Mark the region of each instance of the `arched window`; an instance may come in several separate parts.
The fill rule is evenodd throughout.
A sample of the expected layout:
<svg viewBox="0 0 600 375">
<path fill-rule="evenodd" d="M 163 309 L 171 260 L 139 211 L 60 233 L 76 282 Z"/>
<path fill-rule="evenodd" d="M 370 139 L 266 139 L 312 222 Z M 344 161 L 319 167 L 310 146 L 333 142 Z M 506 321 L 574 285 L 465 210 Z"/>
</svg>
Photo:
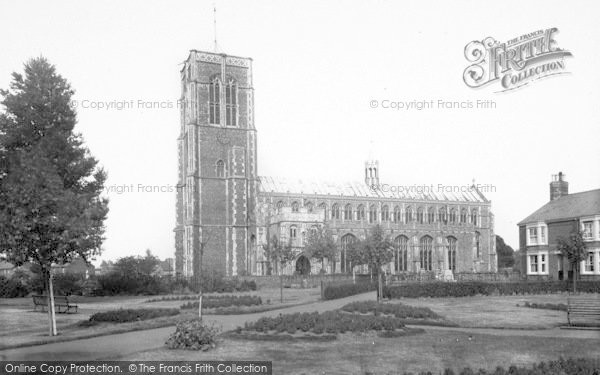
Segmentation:
<svg viewBox="0 0 600 375">
<path fill-rule="evenodd" d="M 395 206 L 394 208 L 393 219 L 394 222 L 399 223 L 401 222 L 401 210 L 399 206 Z"/>
<path fill-rule="evenodd" d="M 456 271 L 456 259 L 457 243 L 457 239 L 451 236 L 447 238 L 448 247 L 447 249 L 448 265 L 448 269 L 454 272 Z"/>
<path fill-rule="evenodd" d="M 478 221 L 477 219 L 478 215 L 477 213 L 477 209 L 473 209 L 471 212 L 471 223 L 476 226 L 477 224 L 478 226 Z"/>
<path fill-rule="evenodd" d="M 382 206 L 381 219 L 384 223 L 385 222 L 389 221 L 389 209 L 387 205 Z"/>
<path fill-rule="evenodd" d="M 290 226 L 290 239 L 295 240 L 297 237 L 297 227 L 295 225 L 291 225 L 293 226 Z"/>
<path fill-rule="evenodd" d="M 226 125 L 231 126 L 237 126 L 237 84 L 233 79 L 229 79 L 226 86 Z"/>
<path fill-rule="evenodd" d="M 351 204 L 347 204 L 344 209 L 344 220 L 349 221 L 353 220 L 352 219 L 353 213 Z"/>
<path fill-rule="evenodd" d="M 481 257 L 480 236 L 481 237 L 479 232 L 475 232 L 474 237 L 474 249 L 476 259 Z"/>
<path fill-rule="evenodd" d="M 417 221 L 419 224 L 423 224 L 424 222 L 424 212 L 422 207 L 418 207 L 417 212 Z"/>
<path fill-rule="evenodd" d="M 276 205 L 277 211 L 279 213 L 283 207 L 284 206 L 284 202 L 282 201 L 278 201 Z"/>
<path fill-rule="evenodd" d="M 456 211 L 453 207 L 451 210 L 450 208 L 449 221 L 449 222 L 453 224 L 456 223 L 457 215 L 456 216 Z"/>
<path fill-rule="evenodd" d="M 420 240 L 420 249 L 419 253 L 420 259 L 420 266 L 422 270 L 429 271 L 433 270 L 433 263 L 432 259 L 433 251 L 433 239 L 429 236 L 423 236 Z"/>
<path fill-rule="evenodd" d="M 467 221 L 467 210 L 463 208 L 460 213 L 460 222 L 461 224 L 465 224 Z"/>
<path fill-rule="evenodd" d="M 408 237 L 401 235 L 394 240 L 395 256 L 394 267 L 396 272 L 402 272 L 408 270 Z"/>
<path fill-rule="evenodd" d="M 447 212 L 445 207 L 443 207 L 438 210 L 438 222 L 445 224 L 447 224 Z"/>
<path fill-rule="evenodd" d="M 220 81 L 218 77 L 215 77 L 209 86 L 209 122 L 212 124 L 220 124 Z"/>
<path fill-rule="evenodd" d="M 405 223 L 409 223 L 413 221 L 413 212 L 411 207 L 407 207 L 405 213 Z"/>
<path fill-rule="evenodd" d="M 312 213 L 314 208 L 314 206 L 312 202 L 307 202 L 305 205 L 306 208 L 308 213 Z"/>
<path fill-rule="evenodd" d="M 360 221 L 365 219 L 365 210 L 363 205 L 362 204 L 358 206 L 357 209 L 356 214 L 357 212 L 357 220 Z"/>
<path fill-rule="evenodd" d="M 331 219 L 334 219 L 339 220 L 340 218 L 340 212 L 339 205 L 337 204 L 333 204 L 331 210 Z"/>
<path fill-rule="evenodd" d="M 427 222 L 431 224 L 432 223 L 434 223 L 435 217 L 435 209 L 432 207 L 431 206 L 428 210 L 427 215 Z"/>
<path fill-rule="evenodd" d="M 225 168 L 224 163 L 222 160 L 218 160 L 216 164 L 216 175 L 218 178 L 222 178 L 225 177 Z"/>
<path fill-rule="evenodd" d="M 327 218 L 328 216 L 327 208 L 327 204 L 323 202 L 324 203 L 319 204 L 319 206 L 318 207 L 323 210 L 324 214 L 324 217 Z"/>
<path fill-rule="evenodd" d="M 341 237 L 341 262 L 342 272 L 346 273 L 351 271 L 352 267 L 348 258 L 347 253 L 351 245 L 357 241 L 356 237 L 351 234 L 346 234 Z"/>
<path fill-rule="evenodd" d="M 295 202 L 292 203 L 292 212 L 299 212 L 299 203 L 295 201 Z"/>
<path fill-rule="evenodd" d="M 373 223 L 377 222 L 377 209 L 375 205 L 374 204 L 369 207 L 369 223 Z"/>
</svg>

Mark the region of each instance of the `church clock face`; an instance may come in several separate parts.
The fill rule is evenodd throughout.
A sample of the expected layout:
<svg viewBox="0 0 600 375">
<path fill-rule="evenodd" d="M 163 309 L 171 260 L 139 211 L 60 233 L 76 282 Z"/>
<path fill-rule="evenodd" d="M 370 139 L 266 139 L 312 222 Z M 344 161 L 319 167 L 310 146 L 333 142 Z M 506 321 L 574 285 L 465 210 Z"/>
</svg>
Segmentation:
<svg viewBox="0 0 600 375">
<path fill-rule="evenodd" d="M 217 137 L 216 137 L 218 142 L 223 145 L 227 145 L 230 144 L 230 140 L 228 136 L 226 135 L 225 131 L 220 131 L 217 133 Z"/>
</svg>

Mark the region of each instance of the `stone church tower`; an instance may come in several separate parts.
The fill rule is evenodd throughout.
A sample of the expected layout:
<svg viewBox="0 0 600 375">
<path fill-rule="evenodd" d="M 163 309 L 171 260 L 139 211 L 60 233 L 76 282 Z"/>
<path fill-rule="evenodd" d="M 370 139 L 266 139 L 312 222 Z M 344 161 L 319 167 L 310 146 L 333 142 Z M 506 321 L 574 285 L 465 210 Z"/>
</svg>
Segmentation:
<svg viewBox="0 0 600 375">
<path fill-rule="evenodd" d="M 178 155 L 179 159 L 176 226 L 175 230 L 176 246 L 176 272 L 183 276 L 193 276 L 199 269 L 199 252 L 203 251 L 203 268 L 230 276 L 249 272 L 249 259 L 256 242 L 257 166 L 257 136 L 254 121 L 254 113 L 252 73 L 252 59 L 192 50 L 181 71 L 181 128 L 178 140 Z"/>
</svg>

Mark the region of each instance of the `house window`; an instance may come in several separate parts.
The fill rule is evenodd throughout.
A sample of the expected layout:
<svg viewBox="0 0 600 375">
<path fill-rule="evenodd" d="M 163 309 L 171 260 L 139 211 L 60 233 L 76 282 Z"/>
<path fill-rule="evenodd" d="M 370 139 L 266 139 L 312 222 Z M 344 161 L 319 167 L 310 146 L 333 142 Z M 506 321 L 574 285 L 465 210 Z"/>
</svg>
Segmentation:
<svg viewBox="0 0 600 375">
<path fill-rule="evenodd" d="M 583 222 L 583 238 L 586 239 L 592 239 L 593 237 L 593 222 L 591 221 L 587 221 Z"/>
<path fill-rule="evenodd" d="M 375 205 L 371 205 L 369 209 L 369 221 L 370 223 L 374 223 L 377 222 L 377 210 Z"/>
<path fill-rule="evenodd" d="M 214 78 L 209 87 L 209 122 L 212 124 L 220 124 L 220 82 L 218 78 Z"/>
<path fill-rule="evenodd" d="M 471 212 L 471 223 L 476 226 L 477 224 L 478 226 L 477 214 L 477 210 L 475 209 L 474 208 Z"/>
<path fill-rule="evenodd" d="M 530 273 L 538 273 L 538 255 L 530 255 L 529 260 L 530 258 Z"/>
<path fill-rule="evenodd" d="M 433 239 L 428 236 L 423 236 L 420 241 L 420 253 L 419 251 L 420 259 L 420 264 L 421 270 L 430 271 L 434 268 L 432 267 L 433 263 L 432 261 L 433 245 Z"/>
<path fill-rule="evenodd" d="M 295 226 L 291 226 L 290 229 L 290 239 L 296 239 L 297 237 L 297 227 Z"/>
<path fill-rule="evenodd" d="M 545 254 L 541 254 L 539 255 L 540 259 L 540 269 L 541 273 L 546 273 L 546 256 Z"/>
<path fill-rule="evenodd" d="M 352 206 L 349 204 L 347 204 L 344 209 L 344 220 L 349 221 L 353 220 L 352 219 Z"/>
<path fill-rule="evenodd" d="M 532 228 L 529 228 L 529 242 L 532 246 L 533 245 L 537 244 L 538 240 L 538 228 L 536 227 Z"/>
<path fill-rule="evenodd" d="M 389 209 L 387 205 L 384 205 L 382 208 L 381 218 L 383 222 L 385 222 L 389 221 Z"/>
<path fill-rule="evenodd" d="M 297 202 L 293 202 L 292 205 L 292 212 L 299 212 L 299 203 Z"/>
<path fill-rule="evenodd" d="M 423 224 L 424 222 L 424 214 L 422 206 L 417 209 L 417 215 L 416 213 L 417 218 L 417 222 L 420 224 Z"/>
<path fill-rule="evenodd" d="M 402 272 L 408 270 L 408 238 L 405 236 L 399 236 L 394 240 L 395 255 L 394 268 L 396 272 Z"/>
<path fill-rule="evenodd" d="M 229 80 L 226 87 L 226 125 L 231 126 L 237 126 L 237 85 L 234 80 Z"/>
<path fill-rule="evenodd" d="M 587 272 L 591 273 L 594 272 L 594 254 L 593 252 L 589 252 L 585 258 L 584 271 Z"/>
<path fill-rule="evenodd" d="M 448 251 L 447 249 L 448 255 L 448 269 L 452 271 L 456 271 L 456 259 L 457 243 L 457 239 L 453 237 L 449 237 L 447 238 L 448 244 Z"/>
<path fill-rule="evenodd" d="M 427 216 L 428 218 L 428 223 L 434 223 L 435 211 L 436 210 L 432 207 L 431 206 L 428 210 Z"/>
<path fill-rule="evenodd" d="M 334 204 L 333 206 L 332 204 L 331 215 L 331 219 L 334 219 L 339 220 L 340 218 L 340 211 L 339 206 L 338 204 Z"/>
<path fill-rule="evenodd" d="M 356 212 L 357 216 L 357 220 L 360 221 L 365 219 L 365 210 L 363 205 L 359 205 Z"/>
<path fill-rule="evenodd" d="M 224 163 L 222 160 L 218 160 L 216 164 L 216 174 L 218 178 L 222 178 L 225 177 L 225 170 Z"/>
<path fill-rule="evenodd" d="M 457 216 L 456 211 L 453 207 L 450 211 L 449 220 L 452 224 L 456 223 Z"/>
</svg>

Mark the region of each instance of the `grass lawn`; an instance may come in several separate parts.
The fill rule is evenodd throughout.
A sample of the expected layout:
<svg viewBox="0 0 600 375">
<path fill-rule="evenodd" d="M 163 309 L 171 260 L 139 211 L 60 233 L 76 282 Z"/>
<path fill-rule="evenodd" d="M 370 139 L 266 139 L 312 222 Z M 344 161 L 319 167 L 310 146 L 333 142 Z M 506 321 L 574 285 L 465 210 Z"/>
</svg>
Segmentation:
<svg viewBox="0 0 600 375">
<path fill-rule="evenodd" d="M 567 324 L 567 312 L 522 307 L 526 301 L 538 303 L 567 303 L 568 294 L 546 294 L 544 295 L 494 296 L 483 296 L 450 298 L 407 298 L 390 300 L 391 303 L 398 302 L 417 307 L 426 307 L 443 316 L 448 320 L 458 324 L 463 327 L 513 328 L 534 329 L 543 329 L 555 327 Z"/>
<path fill-rule="evenodd" d="M 461 369 L 467 366 L 475 369 L 482 368 L 493 370 L 498 366 L 507 367 L 511 364 L 527 365 L 544 360 L 556 359 L 561 356 L 585 357 L 596 358 L 600 357 L 598 350 L 600 339 L 551 339 L 542 337 L 504 336 L 477 334 L 470 335 L 462 332 L 426 329 L 426 333 L 413 336 L 394 338 L 379 338 L 373 333 L 361 335 L 353 334 L 341 334 L 338 340 L 327 342 L 276 342 L 221 339 L 216 349 L 206 352 L 162 349 L 138 353 L 133 356 L 119 359 L 132 360 L 273 360 L 274 374 L 363 374 L 367 373 L 384 374 L 408 371 L 414 372 L 430 370 L 437 374 L 445 368 Z"/>
</svg>

